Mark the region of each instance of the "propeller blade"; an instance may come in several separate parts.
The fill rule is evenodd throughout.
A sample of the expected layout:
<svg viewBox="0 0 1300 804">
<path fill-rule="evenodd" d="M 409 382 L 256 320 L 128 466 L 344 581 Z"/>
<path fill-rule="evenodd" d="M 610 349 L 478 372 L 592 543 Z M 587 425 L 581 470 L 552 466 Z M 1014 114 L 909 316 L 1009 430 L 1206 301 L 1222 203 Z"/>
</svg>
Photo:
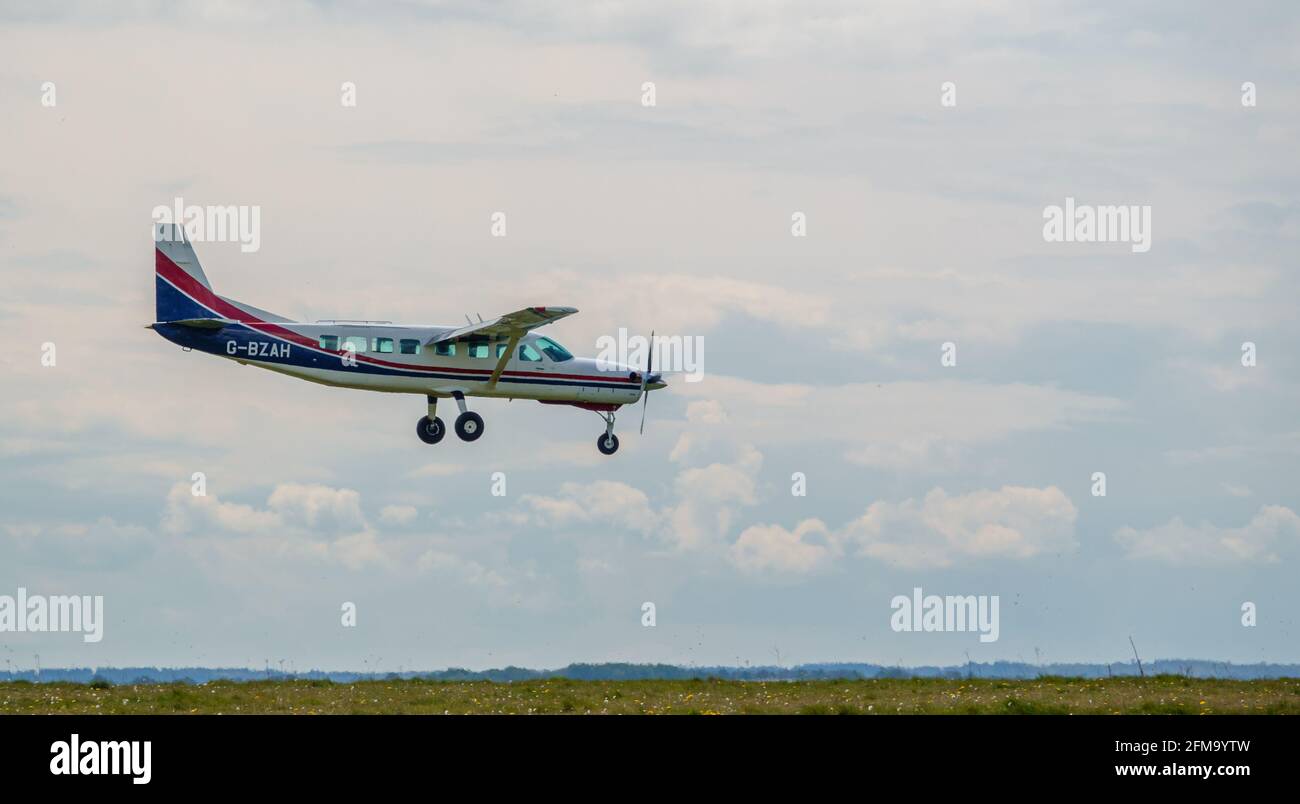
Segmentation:
<svg viewBox="0 0 1300 804">
<path fill-rule="evenodd" d="M 647 366 L 645 371 L 642 376 L 641 389 L 643 400 L 643 408 L 640 426 L 640 434 L 644 435 L 644 429 L 646 414 L 648 407 L 648 392 L 647 388 L 653 363 L 654 349 L 654 331 L 652 330 L 649 343 L 649 352 L 647 358 Z"/>
</svg>

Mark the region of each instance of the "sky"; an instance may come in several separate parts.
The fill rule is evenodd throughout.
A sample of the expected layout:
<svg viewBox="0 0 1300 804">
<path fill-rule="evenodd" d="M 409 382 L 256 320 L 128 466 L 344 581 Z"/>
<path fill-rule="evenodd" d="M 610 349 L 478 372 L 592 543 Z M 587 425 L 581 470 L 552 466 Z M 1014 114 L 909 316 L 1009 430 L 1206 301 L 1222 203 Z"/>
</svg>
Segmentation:
<svg viewBox="0 0 1300 804">
<path fill-rule="evenodd" d="M 625 661 L 709 665 L 854 661 L 912 665 L 994 661 L 1124 661 L 1137 646 L 1144 657 L 1300 662 L 1299 348 L 1300 10 L 1293 2 L 472 3 L 0 3 L 0 328 L 0 593 L 103 595 L 103 640 L 67 633 L 0 633 L 0 655 L 11 666 L 187 665 L 386 670 Z M 360 318 L 449 324 L 541 304 L 582 310 L 543 331 L 582 356 L 619 330 L 700 339 L 703 376 L 652 394 L 644 436 L 636 409 L 621 411 L 615 457 L 594 449 L 603 424 L 589 412 L 522 401 L 473 400 L 487 425 L 482 440 L 423 445 L 413 433 L 422 398 L 324 387 L 178 348 L 153 333 L 151 211 L 180 197 L 187 204 L 259 207 L 261 245 L 195 244 L 216 292 L 298 320 Z M 973 632 L 895 632 L 890 601 L 919 587 L 927 594 L 999 597 L 999 639 L 983 643 Z M 1048 242 L 1044 211 L 1067 203 L 1149 207 L 1150 250 L 1119 242 Z"/>
</svg>

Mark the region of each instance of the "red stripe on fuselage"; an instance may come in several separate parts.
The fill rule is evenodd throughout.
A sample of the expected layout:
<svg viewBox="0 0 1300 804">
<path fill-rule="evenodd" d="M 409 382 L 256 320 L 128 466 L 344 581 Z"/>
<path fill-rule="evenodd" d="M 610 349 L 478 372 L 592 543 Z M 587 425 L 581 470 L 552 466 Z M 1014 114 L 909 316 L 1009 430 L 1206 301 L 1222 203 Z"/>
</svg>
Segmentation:
<svg viewBox="0 0 1300 804">
<path fill-rule="evenodd" d="M 347 352 L 343 350 L 323 350 L 317 342 L 273 322 L 265 321 L 221 298 L 178 266 L 160 250 L 156 249 L 156 272 L 187 296 L 221 316 L 318 352 L 340 356 Z M 465 374 L 469 380 L 490 377 L 493 370 L 397 363 L 356 353 L 355 358 L 359 361 L 383 367 L 407 370 Z M 639 387 L 639 382 L 620 377 L 546 373 L 541 375 L 529 372 L 503 371 L 502 376 L 534 378 L 566 379 L 624 383 L 631 387 Z"/>
</svg>

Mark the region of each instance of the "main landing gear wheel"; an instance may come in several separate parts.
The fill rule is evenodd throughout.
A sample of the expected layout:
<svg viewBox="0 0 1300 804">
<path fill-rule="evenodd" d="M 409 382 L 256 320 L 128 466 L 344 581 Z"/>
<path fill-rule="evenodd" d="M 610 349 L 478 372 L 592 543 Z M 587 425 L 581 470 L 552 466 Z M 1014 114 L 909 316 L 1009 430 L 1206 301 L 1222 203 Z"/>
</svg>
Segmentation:
<svg viewBox="0 0 1300 804">
<path fill-rule="evenodd" d="M 442 440 L 446 433 L 445 426 L 441 418 L 436 417 L 431 419 L 427 416 L 423 416 L 417 423 L 417 434 L 422 441 L 427 444 L 437 444 Z"/>
<path fill-rule="evenodd" d="M 482 417 L 471 411 L 465 411 L 458 416 L 455 422 L 455 429 L 457 434 L 463 441 L 471 442 L 479 438 L 483 434 L 484 425 Z"/>
</svg>

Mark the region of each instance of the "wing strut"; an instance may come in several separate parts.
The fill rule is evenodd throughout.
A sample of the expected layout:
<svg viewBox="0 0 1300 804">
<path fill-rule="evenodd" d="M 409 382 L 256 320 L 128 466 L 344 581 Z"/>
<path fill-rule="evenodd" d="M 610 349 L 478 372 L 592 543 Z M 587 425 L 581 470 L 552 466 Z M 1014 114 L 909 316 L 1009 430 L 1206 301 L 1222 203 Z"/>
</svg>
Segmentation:
<svg viewBox="0 0 1300 804">
<path fill-rule="evenodd" d="M 514 350 L 522 336 L 524 334 L 522 330 L 516 330 L 511 335 L 507 347 L 501 355 L 488 383 L 489 388 L 495 387 L 502 372 L 513 354 Z"/>
</svg>

